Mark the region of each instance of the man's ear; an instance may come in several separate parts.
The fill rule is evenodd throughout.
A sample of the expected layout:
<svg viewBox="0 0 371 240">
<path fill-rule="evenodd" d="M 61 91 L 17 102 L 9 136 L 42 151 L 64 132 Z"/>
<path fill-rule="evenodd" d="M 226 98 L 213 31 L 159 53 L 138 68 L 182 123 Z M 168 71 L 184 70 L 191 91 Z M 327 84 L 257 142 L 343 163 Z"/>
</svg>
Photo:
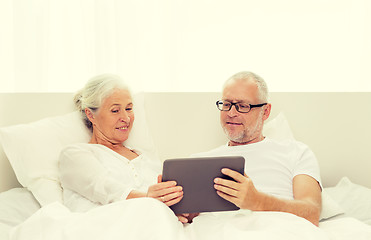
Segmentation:
<svg viewBox="0 0 371 240">
<path fill-rule="evenodd" d="M 264 109 L 263 117 L 263 121 L 265 121 L 270 115 L 271 109 L 271 105 L 269 102 Z"/>
<path fill-rule="evenodd" d="M 90 109 L 86 108 L 85 109 L 85 113 L 88 119 L 89 119 L 91 123 L 94 123 L 95 122 L 95 118 L 93 113 Z"/>
</svg>

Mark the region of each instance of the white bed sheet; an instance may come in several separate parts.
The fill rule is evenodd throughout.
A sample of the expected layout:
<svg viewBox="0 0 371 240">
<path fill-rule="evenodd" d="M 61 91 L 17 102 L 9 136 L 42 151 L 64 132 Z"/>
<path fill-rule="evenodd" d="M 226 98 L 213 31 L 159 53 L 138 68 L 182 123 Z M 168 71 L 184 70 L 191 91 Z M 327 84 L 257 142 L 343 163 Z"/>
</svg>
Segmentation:
<svg viewBox="0 0 371 240">
<path fill-rule="evenodd" d="M 10 240 L 48 239 L 59 240 L 70 240 L 87 239 L 91 240 L 110 239 L 159 239 L 163 240 L 190 239 L 200 240 L 217 239 L 232 239 L 236 240 L 243 239 L 265 240 L 269 239 L 288 240 L 292 239 L 323 240 L 348 240 L 352 239 L 371 240 L 371 227 L 353 218 L 343 218 L 322 222 L 319 229 L 304 219 L 288 213 L 276 212 L 254 212 L 246 210 L 232 212 L 214 213 L 205 213 L 194 219 L 194 222 L 183 227 L 171 210 L 164 204 L 152 198 L 140 198 L 118 202 L 93 209 L 85 213 L 73 213 L 60 203 L 51 204 L 42 208 L 21 224 L 10 230 Z"/>
<path fill-rule="evenodd" d="M 8 233 L 11 228 L 14 227 L 23 222 L 38 210 L 40 209 L 40 205 L 33 196 L 32 193 L 25 188 L 15 188 L 0 194 L 0 239 L 4 240 L 8 239 Z"/>
<path fill-rule="evenodd" d="M 0 239 L 3 240 L 7 240 L 9 239 L 9 235 L 8 234 L 10 230 L 11 228 L 13 228 L 8 225 L 1 223 L 0 224 Z"/>
<path fill-rule="evenodd" d="M 336 200 L 336 202 L 344 211 L 344 217 L 353 217 L 367 224 L 371 225 L 371 189 L 354 183 L 347 177 L 343 177 L 335 187 L 325 188 L 326 192 L 332 199 Z"/>
<path fill-rule="evenodd" d="M 330 207 L 339 207 L 335 202 L 339 202 L 346 210 L 346 214 L 341 214 L 320 222 L 320 228 L 315 227 L 305 220 L 290 214 L 284 213 L 243 211 L 226 213 L 203 214 L 195 219 L 194 223 L 187 225 L 183 228 L 169 209 L 161 203 L 152 199 L 144 199 L 123 201 L 115 205 L 108 205 L 87 213 L 72 213 L 60 203 L 54 203 L 40 209 L 40 205 L 29 191 L 24 188 L 16 188 L 0 194 L 0 239 L 8 239 L 8 234 L 12 233 L 11 239 L 15 240 L 32 239 L 102 239 L 117 239 L 130 236 L 128 239 L 229 239 L 232 235 L 234 239 L 252 238 L 257 239 L 267 239 L 273 236 L 277 239 L 296 239 L 329 239 L 339 240 L 352 239 L 371 239 L 371 227 L 365 213 L 370 205 L 367 199 L 371 190 L 355 184 L 351 183 L 349 179 L 343 178 L 336 187 L 324 189 L 328 196 L 335 199 L 333 206 L 324 205 L 326 211 Z M 344 196 L 350 192 L 358 195 L 348 199 L 353 202 L 345 202 Z M 361 207 L 362 202 L 367 204 Z M 361 221 L 356 218 L 365 219 Z M 351 204 L 355 208 L 350 208 Z M 359 215 L 360 211 L 364 215 Z"/>
<path fill-rule="evenodd" d="M 0 194 L 0 223 L 11 227 L 15 226 L 23 222 L 35 212 L 41 208 L 39 204 L 30 191 L 25 188 L 14 188 Z"/>
</svg>

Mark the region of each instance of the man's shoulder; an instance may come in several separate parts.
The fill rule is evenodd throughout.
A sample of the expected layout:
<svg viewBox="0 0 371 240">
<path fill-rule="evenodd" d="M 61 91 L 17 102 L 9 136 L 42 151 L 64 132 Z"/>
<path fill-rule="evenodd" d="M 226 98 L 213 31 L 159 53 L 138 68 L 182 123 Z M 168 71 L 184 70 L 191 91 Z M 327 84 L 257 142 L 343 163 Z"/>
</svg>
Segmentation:
<svg viewBox="0 0 371 240">
<path fill-rule="evenodd" d="M 202 157 L 215 156 L 219 156 L 224 153 L 226 152 L 227 146 L 228 145 L 223 145 L 221 146 L 220 146 L 216 148 L 212 149 L 208 151 L 196 153 L 192 154 L 191 157 Z"/>
<path fill-rule="evenodd" d="M 287 154 L 292 154 L 295 156 L 301 156 L 304 154 L 308 154 L 308 153 L 312 154 L 313 152 L 310 147 L 306 144 L 300 141 L 294 139 L 290 139 L 280 140 L 269 139 L 268 143 L 265 147 L 267 150 L 275 152 L 279 152 Z"/>
<path fill-rule="evenodd" d="M 268 138 L 266 140 L 267 145 L 275 145 L 285 147 L 309 147 L 304 143 L 302 142 L 292 138 L 284 139 L 278 139 L 280 140 Z"/>
<path fill-rule="evenodd" d="M 277 150 L 278 151 L 303 151 L 310 148 L 307 145 L 301 142 L 294 139 L 281 139 L 279 140 L 275 139 L 267 138 L 262 141 L 257 143 L 251 144 L 242 145 L 233 147 L 230 147 L 226 144 L 210 150 L 208 151 L 196 153 L 192 154 L 191 157 L 209 157 L 213 156 L 232 155 L 243 152 L 260 151 L 267 151 L 265 150 L 273 151 Z"/>
</svg>

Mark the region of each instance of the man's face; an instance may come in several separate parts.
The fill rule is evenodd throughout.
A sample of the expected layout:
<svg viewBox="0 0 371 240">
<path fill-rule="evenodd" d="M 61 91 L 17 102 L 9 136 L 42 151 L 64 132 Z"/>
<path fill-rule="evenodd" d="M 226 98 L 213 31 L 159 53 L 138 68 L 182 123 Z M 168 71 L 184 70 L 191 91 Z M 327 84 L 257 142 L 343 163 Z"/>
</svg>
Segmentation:
<svg viewBox="0 0 371 240">
<path fill-rule="evenodd" d="M 230 141 L 230 145 L 239 145 L 261 141 L 263 139 L 262 132 L 264 120 L 268 118 L 270 111 L 270 105 L 254 108 L 253 108 L 247 113 L 239 113 L 233 105 L 230 111 L 220 111 L 220 119 L 222 127 L 227 136 Z M 253 80 L 249 81 L 233 81 L 227 84 L 223 91 L 222 100 L 237 103 L 239 102 L 251 104 L 258 104 L 263 103 L 258 100 L 258 88 L 256 84 Z"/>
</svg>

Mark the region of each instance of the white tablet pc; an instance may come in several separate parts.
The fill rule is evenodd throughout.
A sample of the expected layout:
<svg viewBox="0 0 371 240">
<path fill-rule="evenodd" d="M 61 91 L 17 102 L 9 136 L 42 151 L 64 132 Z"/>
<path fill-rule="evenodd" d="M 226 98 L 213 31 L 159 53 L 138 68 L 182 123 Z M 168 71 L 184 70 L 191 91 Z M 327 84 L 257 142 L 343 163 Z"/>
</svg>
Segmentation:
<svg viewBox="0 0 371 240">
<path fill-rule="evenodd" d="M 231 178 L 221 173 L 221 168 L 228 168 L 244 174 L 245 159 L 241 156 L 227 156 L 225 157 L 207 157 L 187 158 L 169 159 L 164 161 L 163 166 L 162 180 L 164 181 L 175 180 L 179 186 L 182 186 L 184 194 L 182 200 L 178 203 L 170 207 L 176 214 L 187 213 L 206 212 L 223 211 L 238 210 L 239 208 L 232 203 L 220 197 L 216 192 L 214 185 L 214 178 L 219 177 L 227 179 Z"/>
</svg>

